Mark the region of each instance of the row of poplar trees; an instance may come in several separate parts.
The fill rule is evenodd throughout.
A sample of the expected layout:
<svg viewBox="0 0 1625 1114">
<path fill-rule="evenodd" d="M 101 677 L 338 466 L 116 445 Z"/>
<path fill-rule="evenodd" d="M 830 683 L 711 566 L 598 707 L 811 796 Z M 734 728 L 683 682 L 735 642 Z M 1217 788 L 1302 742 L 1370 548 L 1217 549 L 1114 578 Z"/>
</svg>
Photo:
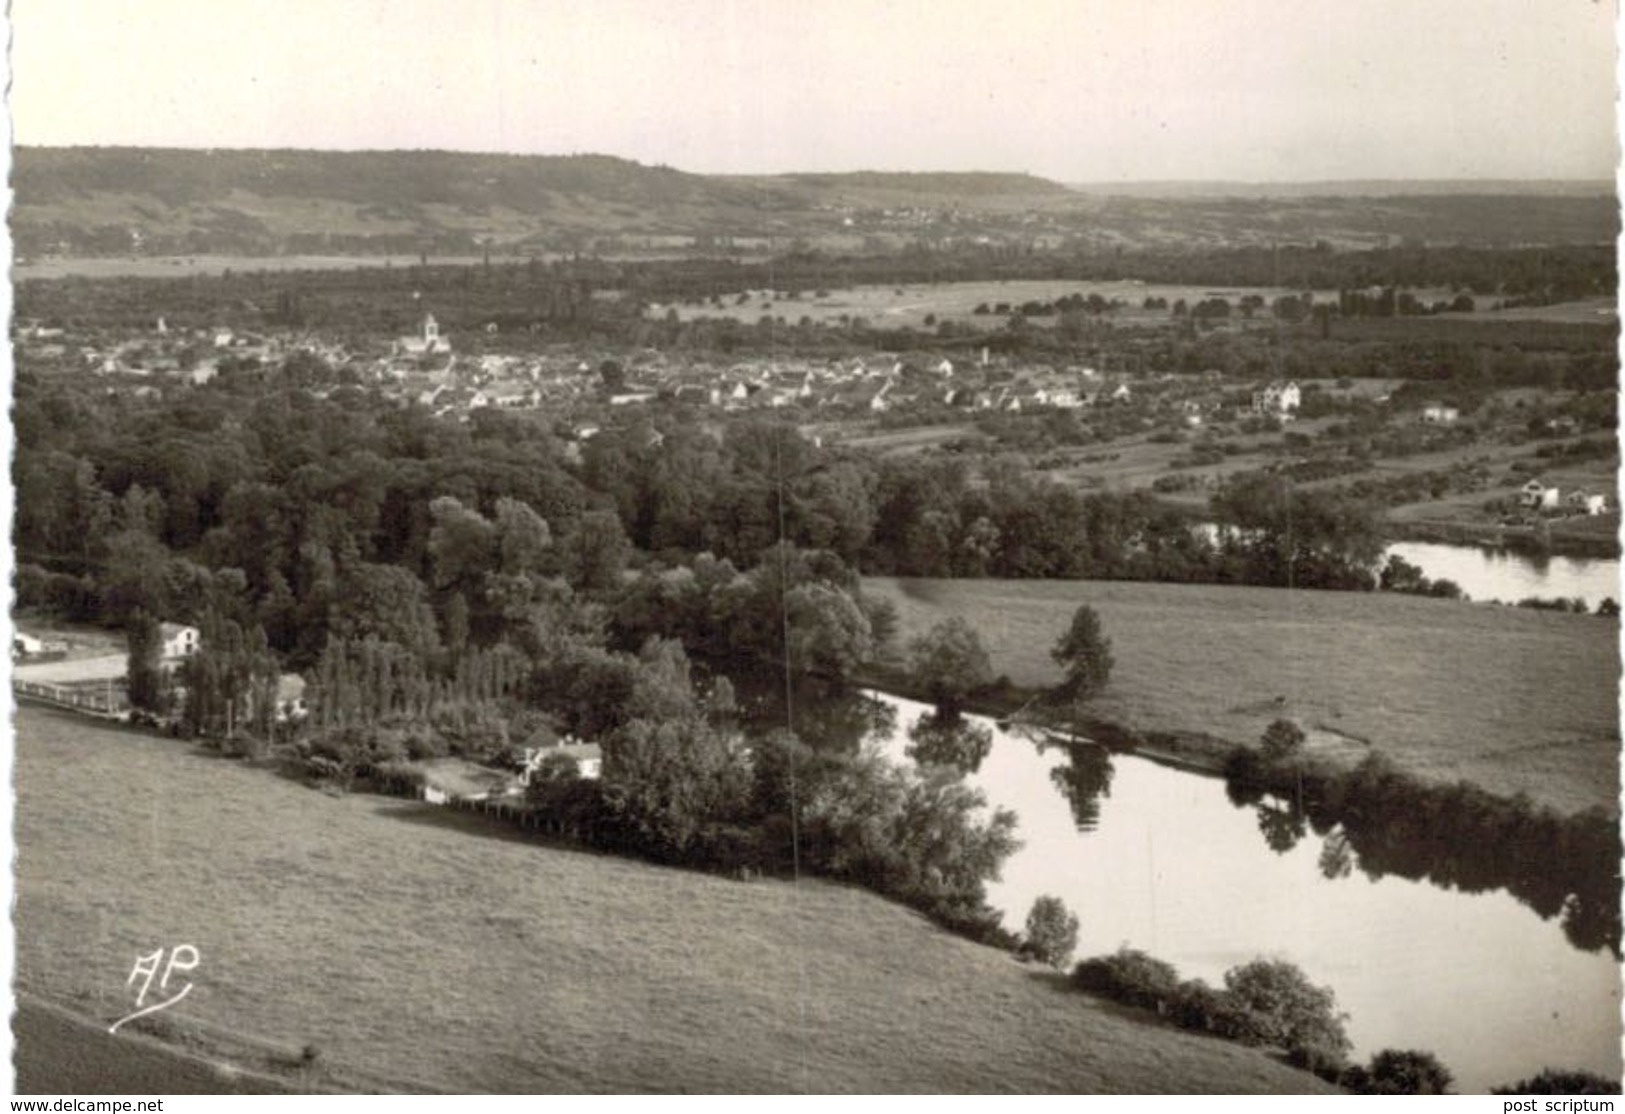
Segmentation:
<svg viewBox="0 0 1625 1114">
<path fill-rule="evenodd" d="M 311 722 L 318 728 L 374 723 L 390 717 L 425 720 L 440 706 L 457 703 L 466 705 L 505 700 L 517 694 L 529 671 L 525 655 L 505 644 L 468 650 L 457 656 L 450 674 L 440 671 L 417 654 L 397 644 L 370 637 L 364 640 L 330 639 L 317 666 L 307 698 Z"/>
</svg>

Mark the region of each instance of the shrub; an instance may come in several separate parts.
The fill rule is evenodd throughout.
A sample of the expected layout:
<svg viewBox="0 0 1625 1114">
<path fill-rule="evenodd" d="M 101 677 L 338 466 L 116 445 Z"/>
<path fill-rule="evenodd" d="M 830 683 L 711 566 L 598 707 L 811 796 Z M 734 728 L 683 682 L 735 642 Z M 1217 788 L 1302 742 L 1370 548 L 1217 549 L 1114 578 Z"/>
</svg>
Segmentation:
<svg viewBox="0 0 1625 1114">
<path fill-rule="evenodd" d="M 1213 987 L 1198 978 L 1179 984 L 1168 1015 L 1182 1027 L 1207 1033 L 1233 1040 L 1242 1039 L 1247 1030 L 1247 1018 L 1228 993 Z"/>
<path fill-rule="evenodd" d="M 1525 1079 L 1506 1087 L 1490 1089 L 1492 1094 L 1507 1095 L 1552 1094 L 1621 1094 L 1620 1080 L 1607 1078 L 1588 1071 L 1545 1068 L 1535 1076 Z"/>
<path fill-rule="evenodd" d="M 1035 900 L 1026 920 L 1023 950 L 1044 963 L 1057 968 L 1064 968 L 1076 946 L 1079 924 L 1077 916 L 1069 911 L 1060 898 L 1044 894 Z"/>
<path fill-rule="evenodd" d="M 1453 1081 L 1452 1073 L 1431 1053 L 1426 1051 L 1384 1049 L 1373 1056 L 1368 1066 L 1352 1066 L 1344 1071 L 1337 1082 L 1355 1094 L 1399 1095 L 1446 1095 Z"/>
<path fill-rule="evenodd" d="M 402 735 L 402 742 L 408 757 L 414 760 L 422 760 L 444 756 L 447 749 L 445 743 L 439 736 L 420 725 L 413 724 L 407 727 Z"/>
<path fill-rule="evenodd" d="M 1278 719 L 1271 723 L 1261 737 L 1261 750 L 1265 760 L 1272 762 L 1282 762 L 1295 756 L 1300 752 L 1305 740 L 1304 732 L 1292 720 Z"/>
<path fill-rule="evenodd" d="M 1581 614 L 1587 613 L 1588 607 L 1584 599 L 1577 597 L 1573 599 L 1555 598 L 1549 599 L 1531 596 L 1518 600 L 1516 607 L 1537 610 L 1548 610 Z"/>
<path fill-rule="evenodd" d="M 347 725 L 319 730 L 298 744 L 298 753 L 309 775 L 318 780 L 337 780 L 346 782 L 357 777 L 372 777 L 382 768 L 405 759 L 406 753 L 393 732 L 383 731 L 371 726 Z"/>
<path fill-rule="evenodd" d="M 1075 967 L 1072 977 L 1073 984 L 1079 989 L 1141 1008 L 1160 1009 L 1177 997 L 1181 985 L 1176 968 L 1141 951 L 1125 948 L 1112 955 L 1096 957 L 1081 962 Z"/>
<path fill-rule="evenodd" d="M 427 782 L 426 774 L 422 769 L 403 762 L 388 762 L 379 766 L 373 776 L 374 787 L 379 792 L 391 795 L 407 797 L 416 797 Z"/>
<path fill-rule="evenodd" d="M 1152 490 L 1158 493 L 1169 494 L 1196 489 L 1199 485 L 1199 478 L 1189 473 L 1174 473 L 1158 477 L 1152 482 Z"/>
<path fill-rule="evenodd" d="M 1285 1049 L 1311 1070 L 1328 1063 L 1340 1064 L 1352 1046 L 1343 1026 L 1347 1016 L 1336 1011 L 1335 994 L 1328 988 L 1314 986 L 1299 968 L 1286 961 L 1260 959 L 1225 972 L 1225 988 L 1246 1020 L 1242 1038 Z"/>
<path fill-rule="evenodd" d="M 302 761 L 303 769 L 308 779 L 317 783 L 335 783 L 347 780 L 346 771 L 342 764 L 335 760 L 322 755 L 312 754 L 304 757 Z"/>
</svg>

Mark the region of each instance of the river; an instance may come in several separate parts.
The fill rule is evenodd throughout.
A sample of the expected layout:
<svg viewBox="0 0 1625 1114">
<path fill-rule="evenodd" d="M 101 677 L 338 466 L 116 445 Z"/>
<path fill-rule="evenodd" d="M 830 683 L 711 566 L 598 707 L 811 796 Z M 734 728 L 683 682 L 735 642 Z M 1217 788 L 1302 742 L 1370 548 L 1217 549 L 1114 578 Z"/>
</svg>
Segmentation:
<svg viewBox="0 0 1625 1114">
<path fill-rule="evenodd" d="M 1315 983 L 1334 988 L 1359 1059 L 1387 1047 L 1430 1049 L 1454 1072 L 1458 1091 L 1481 1093 L 1552 1067 L 1582 1068 L 1616 1078 L 1621 1074 L 1620 969 L 1609 950 L 1584 951 L 1570 944 L 1556 918 L 1545 919 L 1503 890 L 1469 894 L 1395 876 L 1373 877 L 1328 833 L 1266 843 L 1262 820 L 1269 810 L 1234 805 L 1222 780 L 1173 769 L 1139 758 L 1077 748 L 1088 760 L 1073 762 L 1066 747 L 1040 748 L 1032 739 L 995 729 L 993 750 L 971 781 L 994 804 L 1017 812 L 1023 848 L 1008 861 L 988 900 L 1018 932 L 1035 897 L 1057 895 L 1080 917 L 1079 959 L 1131 945 L 1173 963 L 1183 975 L 1219 984 L 1226 969 L 1259 956 L 1282 957 L 1300 966 Z M 877 698 L 897 711 L 894 725 L 877 736 L 889 757 L 906 762 L 907 728 L 926 706 L 882 694 Z"/>
<path fill-rule="evenodd" d="M 1605 599 L 1622 600 L 1619 560 L 1610 558 L 1574 558 L 1456 544 L 1406 541 L 1391 544 L 1383 551 L 1382 562 L 1395 555 L 1420 568 L 1427 578 L 1453 580 L 1473 601 L 1513 603 L 1529 597 L 1583 599 L 1592 611 Z M 1219 537 L 1220 526 L 1207 521 L 1195 527 L 1209 542 Z"/>
<path fill-rule="evenodd" d="M 1403 542 L 1389 546 L 1385 555 L 1396 555 L 1421 568 L 1427 578 L 1454 580 L 1472 600 L 1514 602 L 1529 597 L 1583 599 L 1593 611 L 1605 597 L 1620 601 L 1619 562 L 1614 559 L 1589 559 L 1539 555 L 1450 544 Z"/>
</svg>

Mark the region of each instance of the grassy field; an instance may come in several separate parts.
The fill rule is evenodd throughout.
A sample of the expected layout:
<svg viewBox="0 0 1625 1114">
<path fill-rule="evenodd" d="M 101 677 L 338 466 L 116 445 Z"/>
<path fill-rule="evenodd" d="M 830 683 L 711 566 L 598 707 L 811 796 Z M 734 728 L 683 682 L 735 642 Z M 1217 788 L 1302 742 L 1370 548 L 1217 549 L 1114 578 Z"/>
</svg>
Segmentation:
<svg viewBox="0 0 1625 1114">
<path fill-rule="evenodd" d="M 926 317 L 994 328 L 1002 327 L 1009 314 L 974 314 L 978 304 L 1018 306 L 1027 301 L 1051 301 L 1067 295 L 1097 293 L 1103 298 L 1125 303 L 1107 318 L 1117 325 L 1169 326 L 1176 322 L 1168 309 L 1144 309 L 1146 298 L 1164 298 L 1169 305 L 1183 298 L 1190 306 L 1212 297 L 1226 298 L 1234 307 L 1247 294 L 1258 294 L 1268 303 L 1283 294 L 1301 294 L 1303 290 L 1284 287 L 1220 287 L 1124 281 L 1026 280 L 1021 279 L 902 285 L 862 285 L 829 291 L 823 297 L 804 289 L 796 299 L 778 297 L 790 291 L 750 290 L 744 302 L 725 295 L 722 306 L 652 305 L 650 315 L 661 316 L 674 307 L 680 319 L 730 318 L 752 324 L 764 313 L 796 321 L 805 316 L 818 323 L 858 316 L 879 327 L 929 329 Z M 1456 335 L 1484 326 L 1499 326 L 1504 330 L 1523 325 L 1609 326 L 1618 318 L 1607 299 L 1593 299 L 1550 306 L 1490 311 L 1491 299 L 1482 298 L 1481 312 L 1424 318 L 1384 319 L 1375 327 L 1390 333 L 1421 330 Z M 1237 315 L 1230 324 L 1236 328 L 1273 326 L 1266 312 L 1251 324 Z M 1451 298 L 1451 291 L 1436 289 L 1416 292 L 1425 301 Z M 1336 291 L 1316 291 L 1317 301 L 1336 301 Z M 1363 319 L 1337 328 L 1358 332 L 1367 328 Z M 1031 318 L 1039 327 L 1055 323 L 1056 317 Z"/>
<path fill-rule="evenodd" d="M 748 884 L 535 844 L 478 816 L 370 796 L 332 797 L 259 769 L 193 752 L 186 744 L 24 706 L 16 716 L 16 930 L 18 991 L 106 1025 L 130 1007 L 126 981 L 136 956 L 187 942 L 202 954 L 188 999 L 154 1020 L 191 1054 L 284 1075 L 307 1043 L 319 1049 L 319 1075 L 304 1085 L 496 1092 L 656 1091 L 1099 1092 L 1315 1091 L 1320 1083 L 1257 1052 L 1183 1032 L 1071 992 L 1010 956 L 946 934 L 910 912 L 859 890 L 816 882 Z M 40 1025 L 21 1024 L 19 1063 L 39 1053 Z"/>
<path fill-rule="evenodd" d="M 52 617 L 39 615 L 29 610 L 20 609 L 13 614 L 14 628 L 46 640 L 65 643 L 67 647 L 66 658 L 72 660 L 127 654 L 127 645 L 124 633 L 78 624 L 65 624 Z"/>
<path fill-rule="evenodd" d="M 80 682 L 116 680 L 125 676 L 128 671 L 128 656 L 123 654 L 111 654 L 98 657 L 70 657 L 65 659 L 19 664 L 13 667 L 13 677 L 22 680 L 66 684 Z"/>
<path fill-rule="evenodd" d="M 1543 321 L 1578 324 L 1612 323 L 1618 316 L 1617 301 L 1612 298 L 1591 298 L 1568 302 L 1556 303 L 1550 305 L 1507 308 L 1495 310 L 1481 309 L 1476 319 L 1494 321 Z M 1441 316 L 1457 319 L 1472 319 L 1475 315 L 1447 314 Z M 1492 300 L 1480 298 L 1481 305 Z"/>
<path fill-rule="evenodd" d="M 420 261 L 417 256 L 393 255 L 357 256 L 293 255 L 277 256 L 202 255 L 198 256 L 135 256 L 116 258 L 52 257 L 13 265 L 13 281 L 70 277 L 103 278 L 123 277 L 166 278 L 221 274 L 225 272 L 277 272 L 315 270 L 346 270 L 359 267 L 414 266 Z M 470 265 L 481 262 L 481 257 L 434 256 L 431 261 L 438 265 Z"/>
<path fill-rule="evenodd" d="M 140 1093 L 155 1094 L 278 1094 L 307 1089 L 297 1081 L 249 1072 L 188 1054 L 167 1043 L 124 1034 L 110 1035 L 102 1025 L 92 1024 L 68 1012 L 26 998 L 17 1002 L 12 1026 L 17 1034 L 14 1088 L 16 1094 L 47 1094 L 69 1092 L 80 1094 Z"/>
<path fill-rule="evenodd" d="M 1110 685 L 1092 706 L 1097 715 L 1141 731 L 1198 732 L 1237 742 L 1255 742 L 1272 719 L 1296 718 L 1317 750 L 1353 761 L 1373 746 L 1419 776 L 1448 781 L 1464 778 L 1498 794 L 1526 792 L 1536 801 L 1567 812 L 1595 805 L 1618 809 L 1620 626 L 1611 620 L 1379 594 L 1113 582 L 865 579 L 865 589 L 895 602 L 900 612 L 900 644 L 944 617 L 961 614 L 977 627 L 998 671 L 1022 685 L 1052 685 L 1060 675 L 1048 654 L 1077 606 L 1087 603 L 1098 612 L 1117 661 Z"/>
<path fill-rule="evenodd" d="M 984 440 L 971 424 L 908 427 L 894 430 L 867 430 L 842 437 L 841 442 L 843 447 L 859 449 L 881 456 L 908 455 L 939 447 L 946 443 L 963 438 Z"/>
<path fill-rule="evenodd" d="M 1263 468 L 1272 459 L 1265 450 L 1282 444 L 1282 433 L 1229 434 L 1223 439 L 1243 450 L 1215 464 L 1183 467 L 1175 467 L 1175 459 L 1189 455 L 1197 435 L 1191 434 L 1190 441 L 1172 442 L 1152 440 L 1150 434 L 1138 434 L 1065 452 L 1076 464 L 1052 471 L 1053 478 L 1084 486 L 1095 486 L 1115 491 L 1149 489 L 1156 480 L 1172 472 L 1209 477 L 1216 483 L 1235 473 Z M 1293 423 L 1292 430 L 1308 435 L 1318 435 L 1329 422 L 1323 419 Z M 1167 501 L 1206 504 L 1209 492 L 1201 490 L 1173 497 Z"/>
<path fill-rule="evenodd" d="M 782 316 L 793 323 L 805 315 L 815 322 L 835 321 L 844 316 L 865 318 L 876 327 L 930 329 L 925 317 L 1002 329 L 1010 314 L 974 314 L 976 307 L 986 302 L 990 309 L 1004 302 L 1014 308 L 1028 301 L 1052 301 L 1065 295 L 1098 293 L 1103 298 L 1126 303 L 1107 318 L 1117 325 L 1136 324 L 1166 325 L 1174 322 L 1168 309 L 1146 310 L 1141 307 L 1148 297 L 1164 298 L 1171 304 L 1181 298 L 1193 305 L 1209 297 L 1224 297 L 1235 303 L 1244 295 L 1256 292 L 1268 301 L 1285 293 L 1302 293 L 1284 288 L 1208 287 L 1189 285 L 1150 284 L 1132 281 L 1094 282 L 1070 280 L 1003 280 L 891 286 L 864 285 L 829 291 L 824 298 L 811 291 L 801 291 L 799 299 L 778 298 L 779 291 L 753 291 L 743 304 L 733 297 L 723 297 L 723 306 L 651 306 L 651 316 L 663 316 L 668 308 L 675 308 L 681 320 L 729 317 L 752 324 L 763 314 Z M 1031 318 L 1036 326 L 1052 325 L 1057 316 Z M 1333 292 L 1321 292 L 1321 298 L 1336 297 Z"/>
</svg>

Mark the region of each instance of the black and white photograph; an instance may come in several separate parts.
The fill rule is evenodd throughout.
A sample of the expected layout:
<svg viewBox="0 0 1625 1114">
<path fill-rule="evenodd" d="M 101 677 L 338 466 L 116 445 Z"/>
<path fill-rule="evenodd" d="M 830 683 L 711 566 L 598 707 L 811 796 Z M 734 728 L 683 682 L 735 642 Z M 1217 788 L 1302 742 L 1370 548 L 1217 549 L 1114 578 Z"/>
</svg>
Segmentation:
<svg viewBox="0 0 1625 1114">
<path fill-rule="evenodd" d="M 11 1094 L 156 1100 L 171 1095 L 1505 1095 L 1503 1110 L 1613 1111 L 1622 1084 L 1618 3 L 1122 0 L 592 0 L 12 0 L 9 10 L 10 914 Z"/>
</svg>

